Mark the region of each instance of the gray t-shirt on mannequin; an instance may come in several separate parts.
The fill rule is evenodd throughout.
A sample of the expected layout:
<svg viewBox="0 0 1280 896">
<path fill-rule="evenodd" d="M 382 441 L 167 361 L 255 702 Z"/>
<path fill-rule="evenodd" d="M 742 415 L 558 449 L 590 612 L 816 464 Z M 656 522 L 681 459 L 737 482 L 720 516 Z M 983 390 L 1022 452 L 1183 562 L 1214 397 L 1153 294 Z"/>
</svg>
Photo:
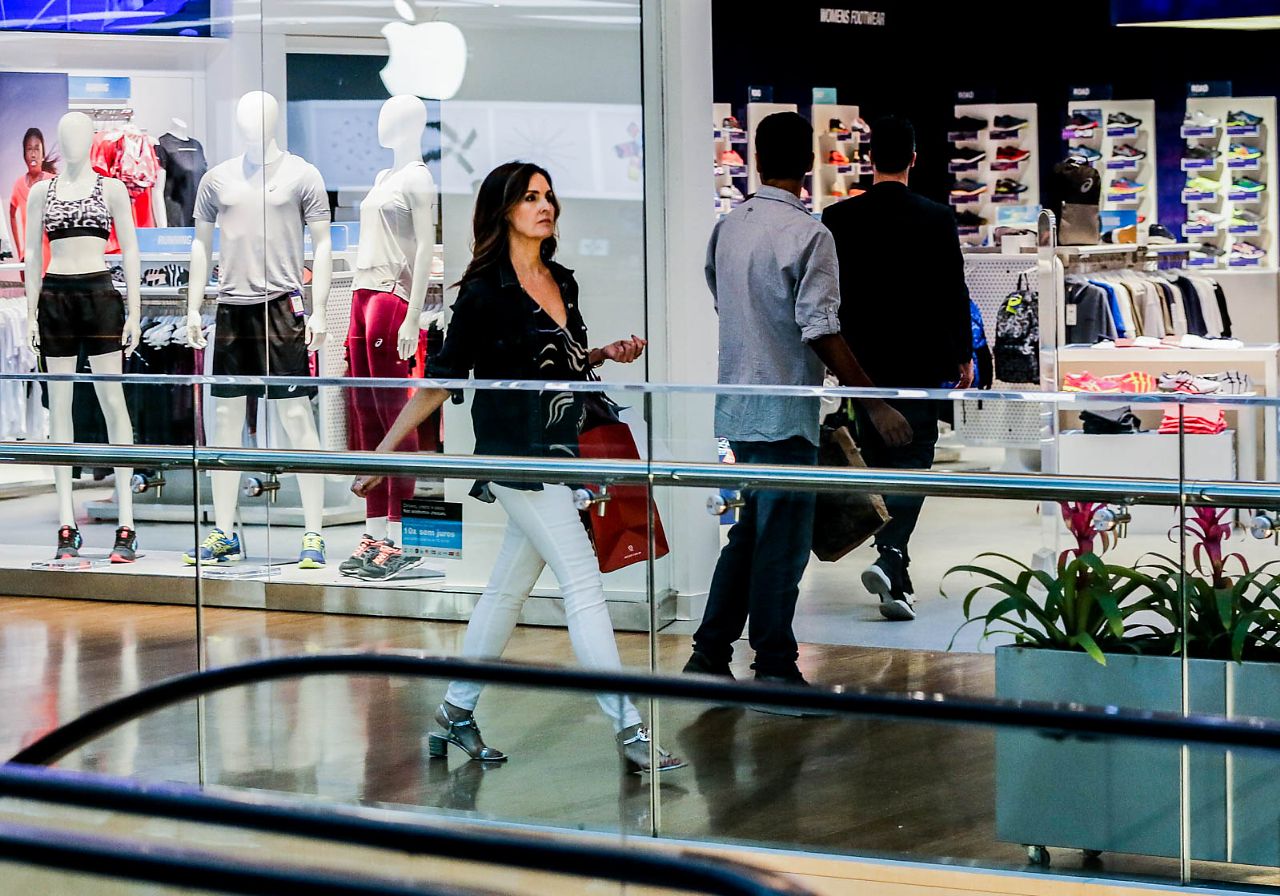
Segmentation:
<svg viewBox="0 0 1280 896">
<path fill-rule="evenodd" d="M 329 208 L 325 185 L 317 168 L 296 155 L 285 153 L 261 168 L 240 157 L 226 161 L 209 170 L 201 180 L 193 216 L 198 221 L 218 224 L 220 233 L 219 264 L 219 302 L 247 306 L 303 289 L 304 246 L 303 241 L 304 224 L 329 221 Z"/>
</svg>

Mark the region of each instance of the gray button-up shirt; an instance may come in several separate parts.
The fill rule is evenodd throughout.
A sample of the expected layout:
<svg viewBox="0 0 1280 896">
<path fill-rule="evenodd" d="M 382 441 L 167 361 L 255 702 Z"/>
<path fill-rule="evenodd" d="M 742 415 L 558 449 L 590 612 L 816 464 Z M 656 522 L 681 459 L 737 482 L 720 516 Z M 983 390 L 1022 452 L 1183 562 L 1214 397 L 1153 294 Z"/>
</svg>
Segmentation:
<svg viewBox="0 0 1280 896">
<path fill-rule="evenodd" d="M 705 274 L 719 314 L 719 382 L 723 384 L 823 385 L 824 366 L 807 342 L 839 332 L 839 274 L 835 243 L 830 231 L 812 216 L 797 197 L 781 189 L 764 186 L 750 200 L 717 223 L 708 246 Z M 716 396 L 716 436 L 736 441 L 781 441 L 798 435 L 817 445 L 819 438 L 819 399 L 797 397 L 732 395 Z"/>
</svg>

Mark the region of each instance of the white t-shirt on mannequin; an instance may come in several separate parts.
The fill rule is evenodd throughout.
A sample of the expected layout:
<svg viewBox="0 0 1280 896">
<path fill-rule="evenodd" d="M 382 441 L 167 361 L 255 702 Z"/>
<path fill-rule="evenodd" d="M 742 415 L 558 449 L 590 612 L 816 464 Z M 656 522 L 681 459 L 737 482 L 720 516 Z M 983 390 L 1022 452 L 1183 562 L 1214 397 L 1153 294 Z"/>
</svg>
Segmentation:
<svg viewBox="0 0 1280 896">
<path fill-rule="evenodd" d="M 405 186 L 408 177 L 420 178 L 425 176 L 432 192 L 434 205 L 435 186 L 425 164 L 419 162 L 389 173 L 389 169 L 379 173 L 374 185 L 360 205 L 360 235 L 353 288 L 394 294 L 405 301 L 409 301 L 413 272 L 412 267 L 417 245 L 412 212 Z"/>
<path fill-rule="evenodd" d="M 329 221 L 329 206 L 323 180 L 317 168 L 296 155 L 285 153 L 264 166 L 255 165 L 242 156 L 224 162 L 209 170 L 201 180 L 194 208 L 194 220 L 219 224 L 220 235 L 219 302 L 246 306 L 303 289 L 304 248 L 303 233 L 305 224 Z"/>
</svg>

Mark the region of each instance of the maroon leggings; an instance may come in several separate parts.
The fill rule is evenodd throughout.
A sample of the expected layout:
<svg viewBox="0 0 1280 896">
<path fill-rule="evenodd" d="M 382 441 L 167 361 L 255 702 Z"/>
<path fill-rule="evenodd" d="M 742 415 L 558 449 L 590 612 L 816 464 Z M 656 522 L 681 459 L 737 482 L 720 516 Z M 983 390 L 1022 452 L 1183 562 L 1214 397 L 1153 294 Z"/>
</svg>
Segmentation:
<svg viewBox="0 0 1280 896">
<path fill-rule="evenodd" d="M 346 344 L 351 377 L 408 378 L 410 374 L 410 361 L 400 359 L 397 348 L 398 332 L 406 317 L 407 303 L 394 294 L 361 289 L 354 292 L 349 330 Z M 354 411 L 354 448 L 372 451 L 385 436 L 408 399 L 408 389 L 355 388 L 349 407 Z M 387 477 L 366 499 L 366 516 L 371 519 L 385 517 L 393 521 L 401 520 L 401 502 L 413 497 L 416 480 L 412 477 Z M 419 436 L 415 429 L 395 449 L 399 451 L 416 453 L 419 449 Z"/>
</svg>

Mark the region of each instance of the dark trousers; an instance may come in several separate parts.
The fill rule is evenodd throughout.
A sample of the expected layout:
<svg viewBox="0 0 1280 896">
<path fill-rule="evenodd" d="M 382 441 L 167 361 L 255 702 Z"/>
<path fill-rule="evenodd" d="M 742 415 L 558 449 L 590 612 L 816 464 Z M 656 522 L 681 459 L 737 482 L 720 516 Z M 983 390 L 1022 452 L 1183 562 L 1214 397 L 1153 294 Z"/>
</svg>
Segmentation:
<svg viewBox="0 0 1280 896">
<path fill-rule="evenodd" d="M 868 467 L 891 469 L 928 469 L 932 467 L 938 436 L 938 403 L 934 400 L 888 400 L 889 404 L 905 417 L 913 432 L 913 439 L 906 445 L 895 447 L 886 446 L 866 412 L 859 403 L 854 403 L 858 445 Z M 876 546 L 898 548 L 907 557 L 908 542 L 916 526 L 925 498 L 921 495 L 884 495 L 886 508 L 893 519 L 876 535 Z"/>
<path fill-rule="evenodd" d="M 760 674 L 788 676 L 797 674 L 798 651 L 792 624 L 800 583 L 811 550 L 815 500 L 813 492 L 748 489 L 743 492 L 744 505 L 717 562 L 703 620 L 694 637 L 694 649 L 715 663 L 727 663 L 733 655 L 733 642 L 740 638 L 749 619 L 748 639 L 757 656 L 754 667 Z M 730 442 L 738 463 L 798 466 L 816 466 L 818 448 L 799 436 L 781 442 Z"/>
</svg>

